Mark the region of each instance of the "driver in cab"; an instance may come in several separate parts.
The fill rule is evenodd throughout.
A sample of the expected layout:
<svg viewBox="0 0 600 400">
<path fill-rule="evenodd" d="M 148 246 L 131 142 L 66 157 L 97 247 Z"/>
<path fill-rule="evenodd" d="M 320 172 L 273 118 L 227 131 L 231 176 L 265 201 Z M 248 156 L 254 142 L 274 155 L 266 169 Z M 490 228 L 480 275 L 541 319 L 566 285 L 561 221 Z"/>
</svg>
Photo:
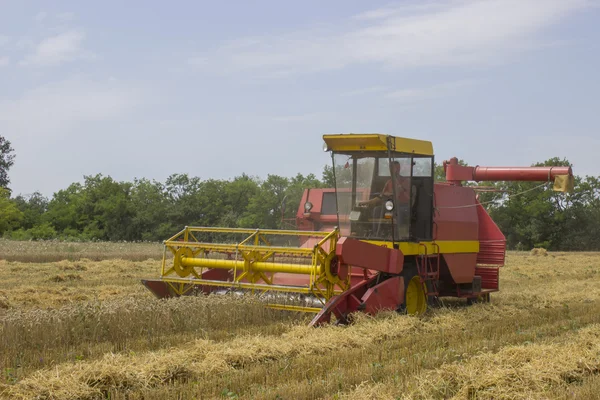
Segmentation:
<svg viewBox="0 0 600 400">
<path fill-rule="evenodd" d="M 410 193 L 409 191 L 410 185 L 410 179 L 400 175 L 401 169 L 401 165 L 399 161 L 392 161 L 393 172 L 393 176 L 388 179 L 380 195 L 369 200 L 359 202 L 358 205 L 364 207 L 380 204 L 382 201 L 393 198 L 394 188 L 394 180 L 395 182 L 396 199 L 397 206 L 408 205 Z"/>
</svg>

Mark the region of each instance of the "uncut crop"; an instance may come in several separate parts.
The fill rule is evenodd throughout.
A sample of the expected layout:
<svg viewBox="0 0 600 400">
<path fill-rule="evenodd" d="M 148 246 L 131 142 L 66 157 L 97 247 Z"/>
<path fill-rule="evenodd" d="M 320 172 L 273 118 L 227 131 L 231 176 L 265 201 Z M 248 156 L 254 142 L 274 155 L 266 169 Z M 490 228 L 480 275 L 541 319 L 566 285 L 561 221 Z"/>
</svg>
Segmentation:
<svg viewBox="0 0 600 400">
<path fill-rule="evenodd" d="M 361 315 L 351 326 L 305 327 L 309 316 L 266 310 L 257 299 L 246 297 L 188 297 L 159 301 L 141 287 L 138 279 L 158 275 L 159 261 L 90 260 L 25 263 L 0 260 L 0 361 L 3 373 L 0 391 L 5 398 L 76 399 L 162 399 L 166 398 L 331 399 L 479 399 L 600 398 L 600 253 L 549 253 L 538 251 L 531 253 L 509 253 L 506 266 L 501 270 L 501 292 L 492 295 L 492 303 L 467 307 L 464 301 L 445 298 L 441 307 L 432 309 L 419 318 L 388 312 L 372 317 Z"/>
<path fill-rule="evenodd" d="M 0 239 L 0 260 L 40 263 L 65 260 L 75 261 L 83 259 L 91 260 L 122 259 L 133 261 L 141 261 L 149 259 L 160 259 L 162 255 L 162 245 L 155 243 L 100 242 L 65 242 L 52 240 L 46 241 L 16 241 Z"/>
</svg>

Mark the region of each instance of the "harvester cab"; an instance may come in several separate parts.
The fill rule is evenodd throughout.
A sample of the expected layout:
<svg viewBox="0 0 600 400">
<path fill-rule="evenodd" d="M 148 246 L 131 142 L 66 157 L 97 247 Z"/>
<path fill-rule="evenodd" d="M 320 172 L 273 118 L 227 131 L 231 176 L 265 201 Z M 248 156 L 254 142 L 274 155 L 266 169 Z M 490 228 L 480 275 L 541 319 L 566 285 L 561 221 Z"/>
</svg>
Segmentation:
<svg viewBox="0 0 600 400">
<path fill-rule="evenodd" d="M 479 200 L 473 187 L 463 186 L 463 181 L 554 181 L 554 190 L 567 190 L 574 184 L 571 167 L 470 167 L 459 165 L 456 158 L 443 163 L 448 182 L 434 183 L 434 163 L 432 142 L 375 134 L 323 135 L 326 149 L 332 156 L 335 188 L 306 190 L 297 215 L 298 230 L 275 230 L 207 227 L 187 227 L 166 241 L 159 279 L 142 280 L 143 284 L 159 298 L 196 294 L 249 293 L 260 296 L 268 307 L 284 310 L 315 313 L 311 326 L 329 322 L 333 315 L 338 322 L 346 322 L 351 313 L 359 311 L 374 314 L 382 310 L 398 310 L 413 314 L 426 312 L 428 300 L 440 297 L 463 298 L 470 302 L 489 299 L 490 293 L 499 290 L 499 270 L 504 265 L 506 240 Z"/>
<path fill-rule="evenodd" d="M 375 134 L 361 135 L 324 135 L 325 147 L 332 155 L 340 233 L 348 237 L 363 240 L 392 242 L 426 240 L 431 240 L 433 220 L 433 149 L 430 142 Z"/>
</svg>

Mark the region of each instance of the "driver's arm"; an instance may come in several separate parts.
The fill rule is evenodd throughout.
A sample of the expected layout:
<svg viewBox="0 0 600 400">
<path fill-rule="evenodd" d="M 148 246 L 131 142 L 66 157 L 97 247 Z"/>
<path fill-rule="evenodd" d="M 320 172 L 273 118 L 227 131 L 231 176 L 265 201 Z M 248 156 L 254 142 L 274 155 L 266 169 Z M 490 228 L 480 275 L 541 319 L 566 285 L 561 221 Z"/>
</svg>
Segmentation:
<svg viewBox="0 0 600 400">
<path fill-rule="evenodd" d="M 369 200 L 358 202 L 359 206 L 367 206 L 379 203 L 381 200 L 381 196 L 377 196 Z"/>
<path fill-rule="evenodd" d="M 390 196 L 393 194 L 392 185 L 392 181 L 391 179 L 386 182 L 386 183 L 380 195 L 369 200 L 358 202 L 359 206 L 367 206 L 380 203 L 381 202 L 383 197 L 386 196 Z"/>
</svg>

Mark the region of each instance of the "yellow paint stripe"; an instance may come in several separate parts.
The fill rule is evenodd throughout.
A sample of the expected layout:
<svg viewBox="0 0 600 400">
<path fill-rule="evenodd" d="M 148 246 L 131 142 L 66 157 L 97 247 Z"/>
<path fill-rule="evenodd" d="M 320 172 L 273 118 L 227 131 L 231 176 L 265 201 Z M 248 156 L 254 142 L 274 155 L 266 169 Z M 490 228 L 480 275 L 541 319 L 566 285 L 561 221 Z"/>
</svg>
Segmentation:
<svg viewBox="0 0 600 400">
<path fill-rule="evenodd" d="M 434 254 L 438 253 L 437 246 L 439 246 L 439 253 L 479 253 L 479 241 L 437 241 L 433 242 L 429 241 L 427 242 L 400 242 L 399 247 L 404 255 L 416 255 L 423 254 L 424 250 L 423 245 L 425 245 L 427 249 L 427 254 Z M 390 248 L 393 248 L 393 242 L 385 241 L 373 241 L 365 240 L 365 242 Z"/>
<path fill-rule="evenodd" d="M 295 306 L 291 305 L 275 304 L 267 304 L 267 307 L 270 308 L 278 310 L 296 311 L 301 312 L 316 313 L 321 312 L 322 308 L 311 307 Z"/>
<path fill-rule="evenodd" d="M 293 230 L 260 229 L 231 228 L 215 227 L 198 227 L 190 226 L 185 229 L 179 234 L 184 233 L 186 229 L 190 232 L 199 232 L 222 233 L 232 233 L 253 234 L 255 233 L 267 235 L 282 235 L 305 236 L 317 236 L 324 237 L 330 235 L 333 231 L 315 231 Z M 175 237 L 180 234 L 174 236 Z"/>
</svg>

